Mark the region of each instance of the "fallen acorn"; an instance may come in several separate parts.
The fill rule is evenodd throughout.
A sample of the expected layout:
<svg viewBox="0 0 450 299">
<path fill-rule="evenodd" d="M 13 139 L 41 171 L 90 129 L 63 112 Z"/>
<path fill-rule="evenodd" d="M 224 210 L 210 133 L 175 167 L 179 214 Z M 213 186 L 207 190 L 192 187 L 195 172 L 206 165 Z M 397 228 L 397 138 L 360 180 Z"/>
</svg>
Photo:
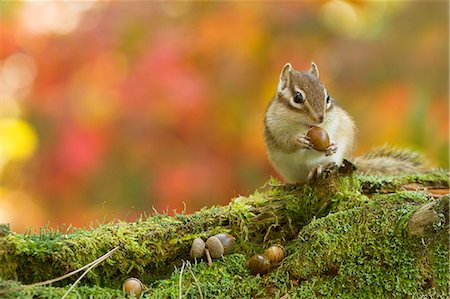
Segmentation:
<svg viewBox="0 0 450 299">
<path fill-rule="evenodd" d="M 281 261 L 286 255 L 286 251 L 285 251 L 283 246 L 279 245 L 272 245 L 264 251 L 264 255 L 268 258 L 271 263 L 277 263 Z"/>
<path fill-rule="evenodd" d="M 248 267 L 250 270 L 251 274 L 255 275 L 260 274 L 264 274 L 269 270 L 270 266 L 270 262 L 268 258 L 265 255 L 261 254 L 257 254 L 253 256 L 252 256 L 248 262 Z"/>
<path fill-rule="evenodd" d="M 272 245 L 267 249 L 265 250 L 264 255 L 268 258 L 271 263 L 277 263 L 281 261 L 285 257 L 286 253 L 284 247 L 280 245 Z"/>
<path fill-rule="evenodd" d="M 139 279 L 135 278 L 128 278 L 123 284 L 123 292 L 127 295 L 135 296 L 135 297 L 139 298 L 141 295 L 144 289 L 144 285 L 143 284 Z"/>
<path fill-rule="evenodd" d="M 230 234 L 226 233 L 220 233 L 215 235 L 215 237 L 219 239 L 222 244 L 224 249 L 224 253 L 222 254 L 228 254 L 232 251 L 236 238 Z"/>
</svg>

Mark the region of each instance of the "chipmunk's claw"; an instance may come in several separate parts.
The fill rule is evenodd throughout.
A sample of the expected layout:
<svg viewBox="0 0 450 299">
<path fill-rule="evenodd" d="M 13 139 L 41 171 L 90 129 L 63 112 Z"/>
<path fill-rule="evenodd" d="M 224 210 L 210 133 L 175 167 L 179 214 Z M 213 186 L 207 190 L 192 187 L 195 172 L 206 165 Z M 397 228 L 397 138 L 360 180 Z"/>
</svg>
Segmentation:
<svg viewBox="0 0 450 299">
<path fill-rule="evenodd" d="M 331 143 L 325 150 L 325 155 L 328 156 L 332 155 L 337 152 L 337 148 L 338 149 L 336 144 L 335 143 Z"/>
<path fill-rule="evenodd" d="M 310 172 L 308 174 L 307 181 L 310 182 L 315 180 L 321 177 L 323 170 L 323 166 L 320 164 L 311 169 Z"/>
<path fill-rule="evenodd" d="M 297 136 L 296 141 L 299 146 L 306 149 L 312 149 L 313 147 L 312 143 L 310 142 L 310 138 L 304 134 L 301 134 Z"/>
<path fill-rule="evenodd" d="M 339 168 L 339 166 L 334 162 L 329 162 L 324 168 L 323 172 L 323 176 L 326 178 L 332 175 L 333 174 L 338 172 Z"/>
<path fill-rule="evenodd" d="M 335 162 L 330 162 L 324 166 L 320 164 L 315 167 L 309 172 L 307 180 L 310 182 L 316 180 L 320 178 L 327 178 L 338 171 L 339 168 Z"/>
</svg>

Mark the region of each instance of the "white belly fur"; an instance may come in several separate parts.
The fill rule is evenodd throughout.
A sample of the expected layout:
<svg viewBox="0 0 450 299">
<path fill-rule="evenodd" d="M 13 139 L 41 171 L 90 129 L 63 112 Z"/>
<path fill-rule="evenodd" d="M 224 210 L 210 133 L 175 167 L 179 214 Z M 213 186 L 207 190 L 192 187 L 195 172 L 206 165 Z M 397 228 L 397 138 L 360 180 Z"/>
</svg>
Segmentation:
<svg viewBox="0 0 450 299">
<path fill-rule="evenodd" d="M 324 166 L 329 163 L 334 161 L 339 167 L 342 163 L 346 149 L 348 145 L 344 140 L 337 144 L 337 152 L 330 156 L 326 156 L 324 152 L 320 152 L 313 149 L 300 149 L 291 153 L 286 153 L 278 151 L 271 153 L 270 157 L 274 166 L 287 183 L 302 183 L 307 181 L 308 174 L 312 169 L 320 164 Z M 334 128 L 332 125 L 328 132 L 333 142 Z"/>
<path fill-rule="evenodd" d="M 343 156 L 343 152 L 338 151 L 331 156 L 325 156 L 325 153 L 312 150 L 301 149 L 297 151 L 289 154 L 279 152 L 272 156 L 273 164 L 278 172 L 283 176 L 286 182 L 290 183 L 305 182 L 310 171 L 319 164 L 324 165 L 334 161 L 338 165 L 342 165 Z"/>
</svg>

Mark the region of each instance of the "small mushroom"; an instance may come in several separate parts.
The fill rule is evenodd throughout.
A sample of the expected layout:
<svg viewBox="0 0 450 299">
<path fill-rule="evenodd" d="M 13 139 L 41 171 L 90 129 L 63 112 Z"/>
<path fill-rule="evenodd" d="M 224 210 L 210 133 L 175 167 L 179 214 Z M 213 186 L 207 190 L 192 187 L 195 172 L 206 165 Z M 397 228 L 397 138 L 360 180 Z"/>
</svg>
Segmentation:
<svg viewBox="0 0 450 299">
<path fill-rule="evenodd" d="M 271 263 L 277 263 L 281 261 L 285 257 L 286 253 L 284 247 L 280 245 L 272 245 L 267 249 L 265 250 L 264 255 L 268 258 Z"/>
<path fill-rule="evenodd" d="M 224 248 L 221 242 L 217 237 L 213 236 L 211 238 L 210 236 L 206 242 L 206 248 L 208 249 L 210 254 L 212 258 L 220 258 L 224 253 Z"/>
<path fill-rule="evenodd" d="M 200 258 L 204 255 L 205 249 L 205 242 L 200 238 L 195 238 L 192 244 L 191 251 L 190 249 L 190 254 L 191 258 Z"/>
<path fill-rule="evenodd" d="M 232 251 L 236 238 L 230 234 L 226 233 L 220 233 L 215 235 L 215 237 L 219 239 L 223 246 L 224 250 L 224 254 L 228 254 Z"/>
<path fill-rule="evenodd" d="M 266 273 L 269 270 L 270 266 L 270 262 L 268 258 L 264 255 L 260 254 L 257 254 L 250 258 L 248 262 L 248 266 L 250 270 L 250 271 L 253 275 L 262 274 Z"/>
<path fill-rule="evenodd" d="M 313 127 L 308 130 L 306 136 L 310 138 L 310 142 L 311 142 L 315 150 L 320 151 L 325 151 L 328 146 L 330 145 L 330 141 L 329 137 L 327 133 L 323 128 L 317 127 Z"/>
<path fill-rule="evenodd" d="M 144 285 L 143 284 L 139 279 L 135 278 L 128 278 L 123 284 L 123 292 L 127 295 L 135 296 L 135 297 L 139 298 L 141 295 L 144 289 Z"/>
</svg>

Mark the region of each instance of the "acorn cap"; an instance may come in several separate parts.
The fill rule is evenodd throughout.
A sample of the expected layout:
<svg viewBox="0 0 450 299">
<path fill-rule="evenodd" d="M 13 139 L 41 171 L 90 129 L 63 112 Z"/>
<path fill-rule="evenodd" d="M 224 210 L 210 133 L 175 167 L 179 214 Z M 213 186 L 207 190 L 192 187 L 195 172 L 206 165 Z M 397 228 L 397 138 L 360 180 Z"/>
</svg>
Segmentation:
<svg viewBox="0 0 450 299">
<path fill-rule="evenodd" d="M 200 238 L 195 238 L 193 242 L 191 247 L 190 254 L 191 258 L 201 258 L 203 255 L 205 251 L 205 242 Z"/>
<path fill-rule="evenodd" d="M 220 233 L 215 235 L 221 242 L 224 248 L 224 254 L 228 254 L 232 251 L 236 238 L 230 234 L 226 233 Z"/>
<path fill-rule="evenodd" d="M 217 258 L 221 257 L 224 253 L 224 248 L 221 242 L 217 237 L 213 236 L 211 238 L 210 236 L 206 242 L 206 246 L 209 251 L 212 258 Z"/>
</svg>

